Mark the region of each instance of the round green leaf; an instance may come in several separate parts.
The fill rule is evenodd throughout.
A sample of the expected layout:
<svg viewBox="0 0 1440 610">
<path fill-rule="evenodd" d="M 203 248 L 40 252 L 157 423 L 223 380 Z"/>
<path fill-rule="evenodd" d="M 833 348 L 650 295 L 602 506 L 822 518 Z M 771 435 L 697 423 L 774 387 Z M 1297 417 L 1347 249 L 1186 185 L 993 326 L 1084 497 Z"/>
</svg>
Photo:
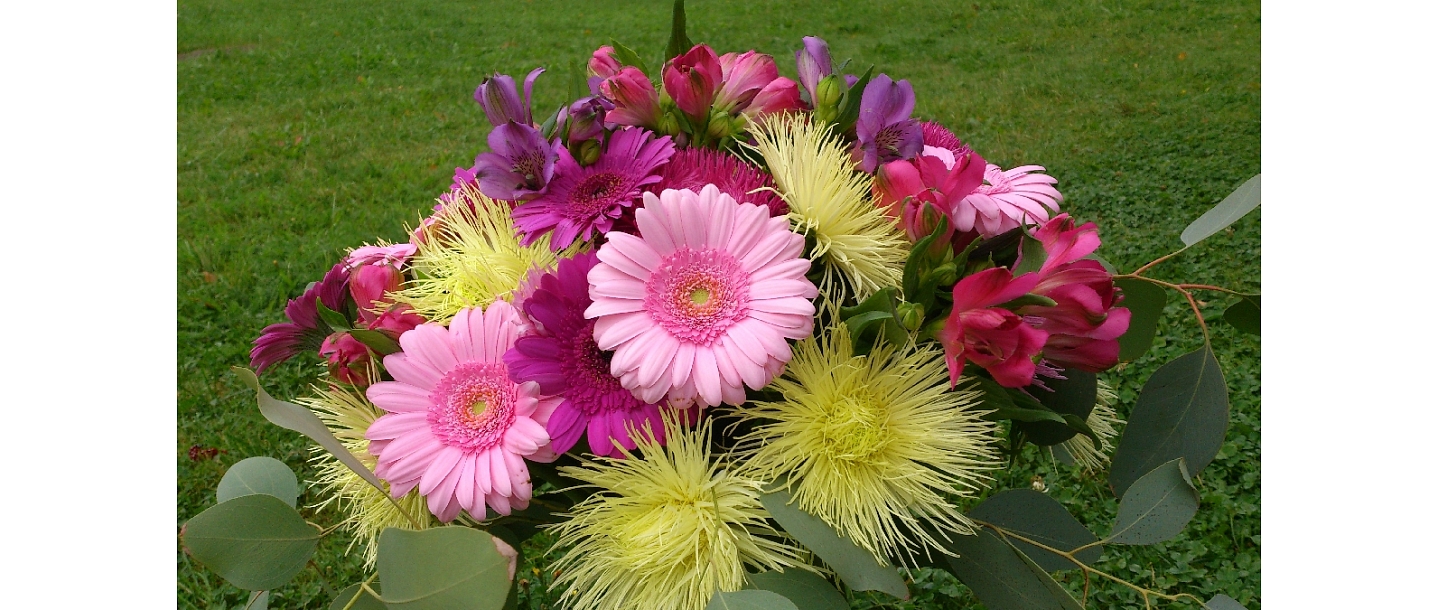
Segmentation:
<svg viewBox="0 0 1440 610">
<path fill-rule="evenodd" d="M 1132 545 L 1147 545 L 1165 541 L 1179 534 L 1198 510 L 1199 498 L 1186 469 L 1184 458 L 1178 458 L 1148 473 L 1131 485 L 1120 501 L 1114 528 L 1105 542 Z"/>
<path fill-rule="evenodd" d="M 1261 322 L 1260 295 L 1244 295 L 1238 302 L 1226 309 L 1224 316 L 1225 321 L 1243 332 L 1256 335 L 1261 335 Z"/>
<path fill-rule="evenodd" d="M 1214 354 L 1206 346 L 1162 365 L 1147 381 L 1141 391 L 1113 458 L 1109 480 L 1115 495 L 1123 497 L 1131 484 L 1147 473 L 1172 460 L 1183 457 L 1192 477 L 1209 464 L 1223 444 L 1229 416 L 1228 394 L 1225 380 Z"/>
<path fill-rule="evenodd" d="M 191 519 L 182 529 L 182 537 L 186 548 L 195 559 L 237 587 L 248 590 L 267 590 L 277 588 L 287 583 L 301 570 L 314 552 L 320 532 L 280 499 L 267 494 L 252 494 L 235 498 L 216 505 Z"/>
<path fill-rule="evenodd" d="M 1010 489 L 998 493 L 988 498 L 968 513 L 971 518 L 1000 527 L 1053 548 L 1068 551 L 1094 542 L 1098 539 L 1067 511 L 1060 503 L 1043 493 L 1029 489 Z M 1024 541 L 1014 540 L 1014 545 L 1048 572 L 1077 568 L 1076 564 L 1061 556 Z M 1100 547 L 1092 547 L 1078 554 L 1076 558 L 1088 565 L 1098 561 L 1102 553 Z"/>
<path fill-rule="evenodd" d="M 1181 234 L 1181 240 L 1188 247 L 1227 227 L 1260 205 L 1261 193 L 1261 176 L 1258 174 L 1248 180 L 1208 211 L 1185 228 Z"/>
<path fill-rule="evenodd" d="M 1217 594 L 1204 604 L 1208 610 L 1245 610 L 1244 606 L 1234 599 L 1224 594 Z"/>
<path fill-rule="evenodd" d="M 848 610 L 850 607 L 844 596 L 827 580 L 814 573 L 798 569 L 791 569 L 783 572 L 764 572 L 748 576 L 751 585 L 758 589 L 778 593 L 803 610 Z"/>
<path fill-rule="evenodd" d="M 1121 279 L 1115 281 L 1115 286 L 1123 292 L 1124 298 L 1121 304 L 1130 311 L 1131 318 L 1128 329 L 1119 339 L 1120 350 L 1119 357 L 1120 361 L 1132 361 L 1146 354 L 1152 346 L 1168 294 L 1165 289 L 1148 281 L 1133 279 Z"/>
<path fill-rule="evenodd" d="M 761 495 L 761 503 L 783 529 L 817 555 L 853 590 L 878 590 L 901 599 L 909 599 L 909 592 L 907 586 L 894 567 L 880 562 L 867 551 L 842 536 L 822 520 L 801 510 L 792 503 L 791 493 L 781 488 Z"/>
<path fill-rule="evenodd" d="M 706 605 L 706 610 L 799 610 L 795 604 L 780 594 L 769 591 L 752 589 L 732 592 L 717 592 Z"/>
<path fill-rule="evenodd" d="M 293 471 L 281 461 L 268 457 L 258 456 L 244 459 L 230 467 L 222 478 L 217 488 L 217 501 L 222 503 L 237 497 L 253 494 L 267 494 L 280 499 L 294 509 L 299 493 L 298 481 Z"/>
<path fill-rule="evenodd" d="M 949 569 L 963 583 L 967 585 L 988 610 L 1080 610 L 1079 604 L 1042 569 L 1027 559 L 1025 555 L 987 529 L 982 529 L 973 535 L 953 535 L 943 545 L 956 556 L 945 557 Z"/>
<path fill-rule="evenodd" d="M 355 583 L 342 590 L 330 604 L 327 610 L 346 610 L 348 604 L 349 610 L 386 610 L 385 604 L 368 592 L 363 591 L 359 583 Z M 377 592 L 382 591 L 377 583 L 372 582 L 370 587 Z"/>
<path fill-rule="evenodd" d="M 511 589 L 507 559 L 499 553 L 489 533 L 456 525 L 419 531 L 413 531 L 390 528 L 383 531 L 379 540 L 377 567 L 383 590 L 382 598 L 388 610 L 441 610 L 455 608 L 479 610 L 501 610 Z"/>
<path fill-rule="evenodd" d="M 243 610 L 268 610 L 269 591 L 253 591 L 246 604 Z"/>
</svg>

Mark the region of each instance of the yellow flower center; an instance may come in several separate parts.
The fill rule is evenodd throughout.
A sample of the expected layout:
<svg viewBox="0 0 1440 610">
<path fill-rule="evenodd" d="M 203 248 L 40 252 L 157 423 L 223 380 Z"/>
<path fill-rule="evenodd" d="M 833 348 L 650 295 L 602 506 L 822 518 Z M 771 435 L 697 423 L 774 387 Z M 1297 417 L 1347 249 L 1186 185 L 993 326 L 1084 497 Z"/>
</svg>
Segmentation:
<svg viewBox="0 0 1440 610">
<path fill-rule="evenodd" d="M 886 447 L 891 437 L 887 430 L 889 411 L 884 403 L 867 389 L 859 388 L 854 392 L 841 397 L 831 404 L 826 417 L 819 423 L 821 436 L 825 439 L 825 446 L 831 459 L 850 461 L 867 459 Z"/>
</svg>

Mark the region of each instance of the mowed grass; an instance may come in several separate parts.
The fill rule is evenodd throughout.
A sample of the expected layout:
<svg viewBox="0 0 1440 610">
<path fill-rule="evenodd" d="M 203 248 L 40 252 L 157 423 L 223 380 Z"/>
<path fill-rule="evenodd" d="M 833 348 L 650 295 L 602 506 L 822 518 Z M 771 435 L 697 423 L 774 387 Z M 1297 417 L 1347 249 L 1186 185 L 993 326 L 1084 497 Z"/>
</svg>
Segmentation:
<svg viewBox="0 0 1440 610">
<path fill-rule="evenodd" d="M 264 325 L 282 320 L 282 308 L 351 247 L 380 238 L 399 241 L 450 182 L 452 171 L 482 151 L 489 127 L 470 95 L 483 77 L 496 71 L 520 76 L 537 65 L 551 69 L 536 86 L 536 108 L 546 113 L 565 101 L 575 64 L 613 37 L 642 52 L 652 65 L 668 34 L 669 2 L 422 3 L 181 0 L 178 7 L 178 217 L 177 526 L 214 503 L 214 489 L 228 465 L 251 455 L 276 456 L 312 480 L 307 441 L 265 422 L 228 368 L 247 365 L 250 343 Z M 831 4 L 690 2 L 690 36 L 722 51 L 756 49 L 777 56 L 782 72 L 794 76 L 793 53 L 805 34 L 826 37 L 834 55 L 914 83 L 918 115 L 946 123 L 988 160 L 1004 166 L 1038 163 L 1059 180 L 1070 213 L 1100 224 L 1104 256 L 1127 272 L 1178 247 L 1180 229 L 1260 168 L 1260 3 L 976 1 Z M 1223 295 L 1203 294 L 1217 354 L 1227 373 L 1232 405 L 1230 433 L 1220 455 L 1199 478 L 1202 510 L 1181 537 L 1155 547 L 1108 547 L 1100 568 L 1136 583 L 1170 592 L 1227 593 L 1253 609 L 1260 606 L 1260 341 L 1220 323 Z M 1156 277 L 1260 291 L 1260 216 L 1257 212 L 1156 270 Z M 1050 464 L 1033 452 L 997 480 L 998 488 L 1042 485 L 1098 534 L 1107 533 L 1116 505 L 1100 479 Z M 338 533 L 323 542 L 313 568 L 271 595 L 271 608 L 323 608 L 339 588 L 364 578 L 358 558 L 343 556 L 349 541 Z M 1120 389 L 1122 417 L 1155 367 L 1200 345 L 1200 335 L 1182 300 L 1173 295 L 1152 354 L 1105 377 Z M 186 558 L 177 545 L 177 600 L 180 607 L 231 608 L 243 605 L 245 594 Z M 857 595 L 856 607 L 956 607 L 939 594 L 961 590 L 951 576 L 919 573 L 911 603 Z M 298 358 L 263 378 L 278 397 L 303 395 L 320 370 L 312 358 Z M 1089 607 L 1144 607 L 1140 596 L 1123 587 L 1092 578 Z M 521 606 L 550 607 L 554 599 L 536 591 Z M 1078 596 L 1083 584 L 1077 572 L 1061 575 Z M 334 524 L 337 514 L 321 511 L 311 520 Z M 307 490 L 303 503 L 321 499 Z"/>
</svg>

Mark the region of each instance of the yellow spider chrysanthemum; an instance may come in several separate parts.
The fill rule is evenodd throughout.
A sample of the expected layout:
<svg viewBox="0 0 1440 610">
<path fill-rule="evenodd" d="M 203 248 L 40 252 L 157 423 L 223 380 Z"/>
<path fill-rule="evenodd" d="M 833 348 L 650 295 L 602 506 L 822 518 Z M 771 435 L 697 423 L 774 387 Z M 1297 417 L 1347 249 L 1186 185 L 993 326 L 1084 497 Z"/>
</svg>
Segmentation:
<svg viewBox="0 0 1440 610">
<path fill-rule="evenodd" d="M 311 459 L 319 471 L 318 486 L 325 499 L 312 508 L 318 509 L 333 504 L 344 516 L 343 524 L 353 535 L 352 545 L 363 544 L 366 568 L 373 566 L 376 559 L 378 536 L 387 527 L 411 529 L 430 527 L 433 523 L 423 498 L 416 489 L 397 501 L 389 500 L 386 495 L 356 474 L 323 448 L 313 447 Z M 357 459 L 373 470 L 377 459 L 367 451 L 368 443 L 363 434 L 382 411 L 370 403 L 363 394 L 332 386 L 328 388 L 316 388 L 316 396 L 297 399 L 299 403 L 311 409 Z"/>
<path fill-rule="evenodd" d="M 508 299 L 531 271 L 554 268 L 558 255 L 551 251 L 547 234 L 528 246 L 522 246 L 512 224 L 509 205 L 484 196 L 472 185 L 467 185 L 437 215 L 437 222 L 424 230 L 425 236 L 409 262 L 416 278 L 394 295 L 397 302 L 410 305 L 417 313 L 432 322 L 447 323 L 460 309 L 487 305 L 499 298 Z M 475 203 L 473 212 L 466 201 Z"/>
<path fill-rule="evenodd" d="M 1122 423 L 1114 408 L 1117 397 L 1113 389 L 1101 380 L 1097 389 L 1097 404 L 1087 418 L 1087 424 L 1101 441 L 1101 447 L 1097 449 L 1091 439 L 1087 436 L 1078 434 L 1062 443 L 1063 449 L 1086 471 L 1094 472 L 1102 470 L 1108 462 L 1114 449 L 1113 440 L 1117 434 L 1116 425 Z"/>
<path fill-rule="evenodd" d="M 789 217 L 798 232 L 814 238 L 815 247 L 811 256 L 826 263 L 821 290 L 835 295 L 833 283 L 843 277 L 851 292 L 862 300 L 882 288 L 900 285 L 909 248 L 907 237 L 874 201 L 871 187 L 873 178 L 856 170 L 850 154 L 840 139 L 832 134 L 829 126 L 817 124 L 799 115 L 773 114 L 762 119 L 753 131 L 758 144 L 750 148 L 762 155 L 781 194 L 789 206 Z"/>
<path fill-rule="evenodd" d="M 847 327 L 842 324 L 798 344 L 783 376 L 768 387 L 781 393 L 781 401 L 756 403 L 740 408 L 740 416 L 759 425 L 739 440 L 739 461 L 758 477 L 770 481 L 785 481 L 800 509 L 817 516 L 875 556 L 910 562 L 921 547 L 940 549 L 940 542 L 920 526 L 930 524 L 940 535 L 973 533 L 974 524 L 952 504 L 951 496 L 972 496 L 991 480 L 984 472 L 1000 466 L 991 442 L 997 434 L 996 425 L 981 418 L 980 392 L 973 390 L 952 391 L 942 351 L 933 343 L 902 348 L 878 346 L 867 356 L 855 355 Z"/>
<path fill-rule="evenodd" d="M 742 588 L 747 565 L 762 571 L 801 565 L 796 549 L 781 542 L 781 536 L 765 522 L 768 514 L 759 501 L 763 483 L 741 476 L 710 459 L 710 420 L 693 430 L 680 427 L 671 411 L 665 410 L 664 433 L 669 445 L 661 447 L 647 431 L 636 434 L 639 456 L 626 451 L 626 459 L 601 458 L 582 467 L 565 467 L 560 472 L 601 489 L 594 495 L 573 507 L 568 521 L 552 526 L 558 535 L 556 548 L 570 547 L 556 565 L 561 574 L 554 585 L 567 587 L 564 607 L 581 610 L 626 608 L 702 610 L 717 591 L 734 591 Z"/>
</svg>

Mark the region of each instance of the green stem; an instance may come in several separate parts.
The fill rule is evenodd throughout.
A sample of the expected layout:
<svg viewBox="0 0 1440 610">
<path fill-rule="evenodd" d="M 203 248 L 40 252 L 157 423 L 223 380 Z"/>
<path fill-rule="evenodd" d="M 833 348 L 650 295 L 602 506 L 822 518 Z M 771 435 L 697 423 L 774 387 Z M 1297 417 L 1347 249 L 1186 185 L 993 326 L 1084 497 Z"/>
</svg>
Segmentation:
<svg viewBox="0 0 1440 610">
<path fill-rule="evenodd" d="M 362 594 L 368 592 L 374 595 L 374 592 L 369 589 L 369 584 L 374 581 L 378 575 L 378 571 L 376 574 L 373 574 L 361 583 L 355 594 L 346 604 L 341 610 L 351 610 Z"/>
</svg>

